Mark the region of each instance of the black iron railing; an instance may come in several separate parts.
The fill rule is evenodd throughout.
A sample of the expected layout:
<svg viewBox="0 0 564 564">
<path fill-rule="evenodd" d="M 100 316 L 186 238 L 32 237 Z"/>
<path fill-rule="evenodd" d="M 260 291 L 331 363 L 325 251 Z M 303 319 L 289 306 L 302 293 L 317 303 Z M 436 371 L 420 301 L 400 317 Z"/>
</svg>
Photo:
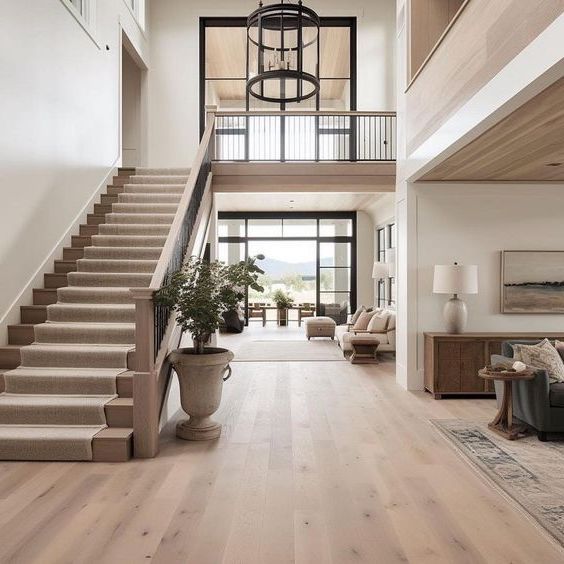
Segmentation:
<svg viewBox="0 0 564 564">
<path fill-rule="evenodd" d="M 396 113 L 352 112 L 313 112 L 307 113 L 281 112 L 277 113 L 255 112 L 219 112 L 216 116 L 214 161 L 272 161 L 276 162 L 295 161 L 371 161 L 396 161 Z"/>
<path fill-rule="evenodd" d="M 186 254 L 189 242 L 193 232 L 202 200 L 205 192 L 208 176 L 211 171 L 211 159 L 210 150 L 208 146 L 200 166 L 194 188 L 191 195 L 189 204 L 185 211 L 173 248 L 162 279 L 161 287 L 166 285 L 170 280 L 172 274 L 180 269 L 184 261 Z M 154 302 L 154 344 L 155 358 L 157 355 L 169 323 L 171 311 L 169 307 Z"/>
</svg>

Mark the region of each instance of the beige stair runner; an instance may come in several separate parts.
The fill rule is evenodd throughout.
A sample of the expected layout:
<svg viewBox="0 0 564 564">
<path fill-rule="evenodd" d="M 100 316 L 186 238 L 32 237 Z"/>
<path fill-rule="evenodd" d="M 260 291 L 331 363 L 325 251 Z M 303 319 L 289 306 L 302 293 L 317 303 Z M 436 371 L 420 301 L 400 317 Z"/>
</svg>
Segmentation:
<svg viewBox="0 0 564 564">
<path fill-rule="evenodd" d="M 92 235 L 92 246 L 85 248 L 83 258 L 77 261 L 77 271 L 68 273 L 68 286 L 57 289 L 57 303 L 47 307 L 47 322 L 34 327 L 35 342 L 21 349 L 21 366 L 4 374 L 5 392 L 0 395 L 0 460 L 92 460 L 92 438 L 106 427 L 105 405 L 117 397 L 117 376 L 128 370 L 128 356 L 135 346 L 135 311 L 129 288 L 148 286 L 155 268 L 187 180 L 188 169 L 138 169 L 125 185 L 110 213 L 106 214 L 106 223 L 99 226 L 99 235 Z"/>
</svg>

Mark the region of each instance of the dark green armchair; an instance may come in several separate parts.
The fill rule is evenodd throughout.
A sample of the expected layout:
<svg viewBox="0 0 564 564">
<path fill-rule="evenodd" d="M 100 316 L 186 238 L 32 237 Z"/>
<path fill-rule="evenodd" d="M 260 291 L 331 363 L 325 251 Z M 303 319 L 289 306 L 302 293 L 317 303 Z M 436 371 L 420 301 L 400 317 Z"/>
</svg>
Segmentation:
<svg viewBox="0 0 564 564">
<path fill-rule="evenodd" d="M 533 427 L 537 432 L 539 440 L 546 441 L 549 433 L 564 433 L 564 383 L 550 383 L 547 372 L 542 369 L 537 369 L 534 379 L 526 381 L 516 381 L 512 383 L 513 401 L 513 410 L 514 416 Z M 513 344 L 535 344 L 540 341 L 507 341 L 502 344 L 502 355 L 492 355 L 491 360 L 492 365 L 513 363 Z M 501 401 L 503 392 L 503 383 L 496 381 L 495 386 L 496 395 L 498 403 Z"/>
</svg>

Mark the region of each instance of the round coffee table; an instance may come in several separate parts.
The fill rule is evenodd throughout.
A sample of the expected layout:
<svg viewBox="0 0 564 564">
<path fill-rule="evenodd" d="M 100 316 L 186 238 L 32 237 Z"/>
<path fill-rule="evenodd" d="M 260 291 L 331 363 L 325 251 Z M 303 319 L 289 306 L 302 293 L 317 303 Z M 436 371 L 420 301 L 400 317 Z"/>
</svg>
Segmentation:
<svg viewBox="0 0 564 564">
<path fill-rule="evenodd" d="M 364 334 L 362 335 L 354 335 L 350 337 L 350 342 L 352 349 L 352 353 L 349 360 L 352 364 L 371 363 L 377 363 L 378 361 L 376 357 L 377 350 L 380 343 L 377 337 Z"/>
<path fill-rule="evenodd" d="M 526 426 L 513 423 L 513 404 L 512 385 L 513 381 L 528 380 L 534 379 L 535 371 L 528 369 L 520 372 L 512 371 L 493 371 L 487 367 L 479 371 L 479 376 L 487 380 L 497 380 L 503 382 L 504 386 L 502 402 L 498 412 L 494 420 L 487 425 L 491 430 L 499 434 L 509 440 L 513 440 L 517 439 L 525 433 Z"/>
</svg>

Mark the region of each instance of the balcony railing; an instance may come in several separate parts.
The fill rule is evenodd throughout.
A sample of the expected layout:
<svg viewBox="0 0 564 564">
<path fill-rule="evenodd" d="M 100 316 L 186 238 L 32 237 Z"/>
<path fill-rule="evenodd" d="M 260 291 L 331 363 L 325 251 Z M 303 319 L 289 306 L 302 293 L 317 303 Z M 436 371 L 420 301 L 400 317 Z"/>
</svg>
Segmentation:
<svg viewBox="0 0 564 564">
<path fill-rule="evenodd" d="M 357 162 L 396 161 L 396 114 L 391 112 L 261 112 L 217 112 L 216 116 L 214 161 L 249 161 L 291 162 L 349 161 Z"/>
</svg>

